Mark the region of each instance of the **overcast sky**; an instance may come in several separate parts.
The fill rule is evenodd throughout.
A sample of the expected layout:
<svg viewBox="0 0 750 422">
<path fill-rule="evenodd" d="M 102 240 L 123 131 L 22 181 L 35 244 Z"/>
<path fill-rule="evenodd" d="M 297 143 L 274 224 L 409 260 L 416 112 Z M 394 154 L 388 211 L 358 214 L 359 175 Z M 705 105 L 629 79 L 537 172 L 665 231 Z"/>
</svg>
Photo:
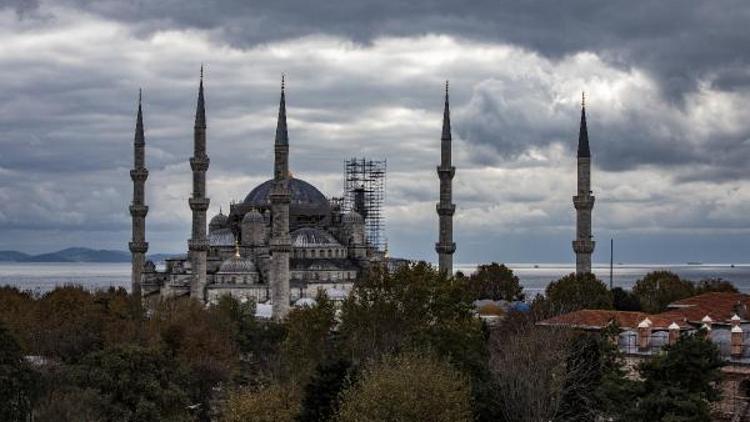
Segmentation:
<svg viewBox="0 0 750 422">
<path fill-rule="evenodd" d="M 375 0 L 177 1 L 0 0 L 0 248 L 38 253 L 75 245 L 126 250 L 130 232 L 132 142 L 138 88 L 143 88 L 149 178 L 147 182 L 147 236 L 151 252 L 184 252 L 191 218 L 187 203 L 191 181 L 189 163 L 199 68 L 204 62 L 208 128 L 210 217 L 272 175 L 272 151 L 280 74 L 286 74 L 292 172 L 331 196 L 341 196 L 343 160 L 354 155 L 388 160 L 386 219 L 391 254 L 435 261 L 437 180 L 444 80 L 450 79 L 454 146 L 457 262 L 573 262 L 575 163 L 581 91 L 585 89 L 593 166 L 595 262 L 609 261 L 609 238 L 616 238 L 616 261 L 650 263 L 686 262 L 749 262 L 750 245 L 750 4 L 746 1 L 513 1 Z"/>
</svg>

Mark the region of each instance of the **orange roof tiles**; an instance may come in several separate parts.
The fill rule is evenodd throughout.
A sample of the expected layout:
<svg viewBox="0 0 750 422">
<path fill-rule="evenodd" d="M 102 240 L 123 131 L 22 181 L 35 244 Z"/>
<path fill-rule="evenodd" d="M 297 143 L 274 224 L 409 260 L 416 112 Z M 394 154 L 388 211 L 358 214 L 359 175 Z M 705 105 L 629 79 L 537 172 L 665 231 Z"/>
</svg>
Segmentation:
<svg viewBox="0 0 750 422">
<path fill-rule="evenodd" d="M 547 319 L 538 323 L 539 325 L 560 326 L 588 329 L 600 329 L 606 326 L 610 321 L 615 320 L 622 329 L 634 329 L 647 317 L 651 320 L 653 329 L 666 329 L 673 321 L 682 328 L 686 328 L 693 324 L 700 324 L 701 319 L 707 315 L 716 323 L 731 324 L 731 318 L 736 312 L 744 321 L 750 317 L 750 296 L 745 294 L 722 292 L 712 292 L 676 301 L 670 305 L 667 311 L 657 314 L 648 314 L 641 312 L 585 309 Z"/>
</svg>

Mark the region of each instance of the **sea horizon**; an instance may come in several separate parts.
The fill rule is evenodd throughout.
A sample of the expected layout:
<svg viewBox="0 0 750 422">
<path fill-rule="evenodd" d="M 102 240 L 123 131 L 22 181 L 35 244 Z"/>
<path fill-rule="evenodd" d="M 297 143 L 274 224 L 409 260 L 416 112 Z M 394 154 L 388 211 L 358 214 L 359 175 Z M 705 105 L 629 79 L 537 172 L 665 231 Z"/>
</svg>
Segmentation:
<svg viewBox="0 0 750 422">
<path fill-rule="evenodd" d="M 80 262 L 61 263 L 55 262 L 1 262 L 0 267 L 0 286 L 10 285 L 39 295 L 63 285 L 79 285 L 92 290 L 122 287 L 130 291 L 130 263 L 102 263 Z M 750 293 L 750 263 L 740 263 L 662 264 L 656 263 L 614 263 L 612 287 L 632 288 L 636 281 L 649 272 L 659 270 L 671 271 L 684 278 L 695 281 L 711 278 L 719 278 L 732 282 L 741 292 Z M 574 263 L 525 262 L 521 263 L 505 263 L 518 277 L 528 298 L 543 292 L 549 283 L 575 271 Z M 609 263 L 593 263 L 593 271 L 605 284 L 609 285 Z M 469 274 L 479 265 L 472 263 L 460 263 L 453 266 L 455 270 Z"/>
</svg>

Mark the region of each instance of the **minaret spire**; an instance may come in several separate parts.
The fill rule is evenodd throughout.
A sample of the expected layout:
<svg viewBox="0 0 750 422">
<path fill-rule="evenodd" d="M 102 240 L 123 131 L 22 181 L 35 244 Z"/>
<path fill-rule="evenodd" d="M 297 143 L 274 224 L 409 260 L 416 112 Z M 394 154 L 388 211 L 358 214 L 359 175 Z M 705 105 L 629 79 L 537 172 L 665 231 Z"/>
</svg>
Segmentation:
<svg viewBox="0 0 750 422">
<path fill-rule="evenodd" d="M 132 219 L 132 238 L 129 246 L 132 256 L 131 287 L 133 297 L 140 299 L 141 295 L 141 281 L 145 263 L 145 254 L 148 249 L 148 244 L 145 240 L 145 218 L 149 209 L 145 204 L 145 182 L 148 176 L 148 171 L 145 167 L 145 142 L 142 107 L 142 93 L 139 88 L 138 105 L 134 141 L 134 166 L 130 173 L 133 184 L 133 199 L 129 209 Z"/>
<path fill-rule="evenodd" d="M 203 66 L 201 66 L 201 72 L 194 127 L 194 155 L 189 159 L 193 175 L 193 188 L 192 195 L 189 199 L 189 205 L 192 211 L 192 235 L 188 244 L 193 276 L 191 284 L 191 296 L 205 302 L 206 270 L 206 265 L 208 246 L 208 241 L 206 235 L 206 213 L 210 200 L 206 196 L 206 179 L 205 175 L 210 162 L 206 152 L 206 129 L 205 104 L 203 82 Z"/>
<path fill-rule="evenodd" d="M 439 260 L 439 270 L 449 276 L 453 276 L 453 254 L 457 246 L 453 241 L 453 216 L 455 212 L 455 206 L 452 202 L 452 180 L 455 174 L 455 169 L 452 165 L 452 141 L 450 120 L 449 91 L 448 80 L 445 84 L 445 98 L 443 122 L 441 141 L 441 161 L 437 169 L 440 185 L 440 197 L 436 209 L 439 219 L 439 238 L 436 244 L 436 250 Z"/>
<path fill-rule="evenodd" d="M 591 190 L 591 159 L 585 111 L 585 93 L 582 93 L 581 114 L 577 155 L 577 195 L 572 198 L 576 212 L 576 238 L 573 242 L 573 249 L 576 255 L 576 274 L 591 273 L 591 257 L 596 243 L 592 239 L 592 211 L 595 200 Z"/>
<path fill-rule="evenodd" d="M 289 280 L 290 282 L 289 264 L 291 245 L 289 233 L 290 176 L 288 163 L 289 147 L 286 117 L 285 94 L 285 79 L 282 73 L 280 102 L 274 146 L 274 185 L 270 195 L 272 218 L 272 224 L 270 244 L 271 266 L 269 273 L 269 282 L 272 294 L 272 314 L 274 319 L 281 320 L 285 318 L 289 310 L 290 294 Z"/>
</svg>

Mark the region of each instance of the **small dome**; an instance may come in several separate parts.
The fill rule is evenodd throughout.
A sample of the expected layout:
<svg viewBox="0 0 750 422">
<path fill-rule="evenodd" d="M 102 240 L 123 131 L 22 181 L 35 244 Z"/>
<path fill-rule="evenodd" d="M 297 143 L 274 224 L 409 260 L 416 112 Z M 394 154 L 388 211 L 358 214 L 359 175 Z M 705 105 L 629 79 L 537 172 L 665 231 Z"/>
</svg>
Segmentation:
<svg viewBox="0 0 750 422">
<path fill-rule="evenodd" d="M 346 224 L 364 224 L 364 218 L 357 212 L 353 210 L 344 214 L 342 217 L 342 222 Z"/>
<path fill-rule="evenodd" d="M 257 272 L 256 267 L 254 263 L 251 259 L 239 256 L 240 255 L 234 255 L 226 260 L 222 263 L 219 269 L 218 274 L 240 274 L 253 273 Z"/>
<path fill-rule="evenodd" d="M 246 213 L 243 218 L 242 222 L 243 224 L 250 223 L 259 223 L 263 224 L 264 222 L 264 217 L 256 210 L 258 209 L 252 209 L 252 210 Z"/>
<path fill-rule="evenodd" d="M 291 242 L 294 247 L 341 247 L 342 245 L 329 233 L 320 229 L 312 228 L 303 228 L 296 230 L 290 234 Z"/>
<path fill-rule="evenodd" d="M 209 226 L 214 227 L 224 227 L 227 225 L 228 221 L 228 217 L 225 215 L 220 211 L 220 213 L 214 216 L 210 221 Z"/>
</svg>

